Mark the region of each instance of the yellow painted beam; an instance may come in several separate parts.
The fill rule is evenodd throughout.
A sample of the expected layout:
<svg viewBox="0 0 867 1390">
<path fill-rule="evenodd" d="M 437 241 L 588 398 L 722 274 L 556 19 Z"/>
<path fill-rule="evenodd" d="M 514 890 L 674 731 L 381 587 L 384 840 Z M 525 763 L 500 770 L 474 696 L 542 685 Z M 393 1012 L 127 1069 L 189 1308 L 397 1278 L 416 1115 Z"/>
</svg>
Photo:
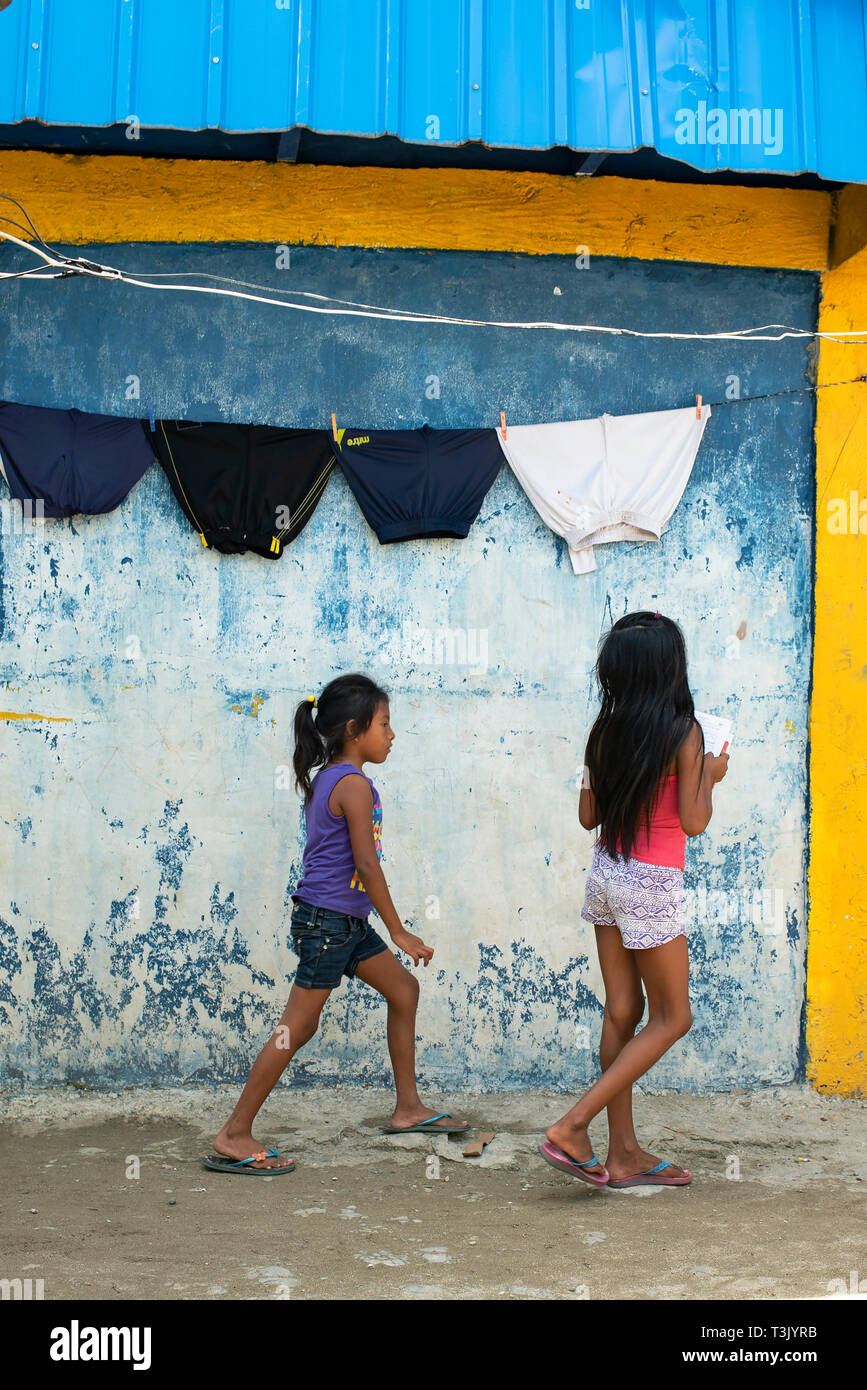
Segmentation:
<svg viewBox="0 0 867 1390">
<path fill-rule="evenodd" d="M 662 183 L 609 177 L 594 178 L 473 170 L 405 170 L 206 160 L 144 159 L 134 156 L 59 155 L 40 151 L 0 151 L 0 190 L 16 197 L 27 209 L 44 239 L 69 243 L 238 241 L 570 254 L 584 246 L 593 255 L 819 270 L 827 267 L 832 195 L 819 191 Z"/>
<path fill-rule="evenodd" d="M 817 490 L 814 672 L 810 722 L 811 827 L 807 977 L 807 1078 L 817 1090 L 855 1096 L 867 1093 L 867 817 L 867 423 L 867 383 L 817 392 L 816 447 Z M 860 329 L 867 327 L 867 270 L 856 257 L 824 275 L 819 328 Z M 867 373 L 867 347 L 820 342 L 819 382 L 840 380 Z"/>
</svg>

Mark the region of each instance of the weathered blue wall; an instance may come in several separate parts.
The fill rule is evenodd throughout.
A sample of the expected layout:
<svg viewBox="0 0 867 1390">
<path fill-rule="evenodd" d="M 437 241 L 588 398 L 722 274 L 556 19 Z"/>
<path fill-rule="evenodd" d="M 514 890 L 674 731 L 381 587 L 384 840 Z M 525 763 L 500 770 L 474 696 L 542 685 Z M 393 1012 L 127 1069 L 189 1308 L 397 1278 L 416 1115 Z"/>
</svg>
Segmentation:
<svg viewBox="0 0 867 1390">
<path fill-rule="evenodd" d="M 384 864 L 398 909 L 437 947 L 434 966 L 421 974 L 420 1072 L 431 1084 L 581 1088 L 595 1075 L 602 988 L 591 930 L 579 917 L 593 837 L 577 824 L 578 775 L 596 703 L 590 674 L 600 633 L 622 612 L 650 605 L 678 618 L 686 634 L 697 707 L 736 714 L 736 743 L 709 832 L 688 846 L 694 1029 L 641 1085 L 697 1091 L 800 1076 L 805 939 L 806 741 L 810 659 L 813 396 L 808 393 L 715 408 L 685 494 L 660 544 L 598 547 L 596 573 L 574 577 L 564 545 L 544 527 L 505 464 L 468 539 L 378 546 L 339 473 L 333 476 L 312 522 L 279 562 L 203 550 L 156 465 L 114 514 L 26 528 L 3 488 L 0 629 L 2 710 L 47 717 L 3 720 L 0 748 L 0 1011 L 3 1072 L 10 1077 L 107 1083 L 241 1078 L 282 1010 L 295 960 L 287 944 L 289 897 L 301 859 L 300 808 L 288 778 L 293 704 L 342 670 L 366 669 L 390 686 L 397 743 L 387 769 L 373 771 L 384 798 Z M 667 408 L 723 398 L 732 375 L 750 396 L 806 383 L 809 361 L 803 344 L 693 344 L 337 319 L 212 298 L 74 281 L 5 284 L 0 387 L 4 399 L 125 414 L 158 414 L 329 427 L 331 410 L 346 427 L 494 426 L 502 409 L 513 424 Z M 815 323 L 817 286 L 813 275 L 599 259 L 580 271 L 568 257 L 292 248 L 291 269 L 277 270 L 272 246 L 76 247 L 74 251 L 135 270 L 216 273 L 262 284 L 484 318 L 554 318 L 672 330 Z M 389 1076 L 380 998 L 355 981 L 332 995 L 321 1034 L 302 1054 L 309 1074 L 379 1082 Z M 409 640 L 406 627 L 463 630 L 488 659 L 448 663 Z M 141 378 L 141 404 L 124 398 L 129 377 Z"/>
</svg>

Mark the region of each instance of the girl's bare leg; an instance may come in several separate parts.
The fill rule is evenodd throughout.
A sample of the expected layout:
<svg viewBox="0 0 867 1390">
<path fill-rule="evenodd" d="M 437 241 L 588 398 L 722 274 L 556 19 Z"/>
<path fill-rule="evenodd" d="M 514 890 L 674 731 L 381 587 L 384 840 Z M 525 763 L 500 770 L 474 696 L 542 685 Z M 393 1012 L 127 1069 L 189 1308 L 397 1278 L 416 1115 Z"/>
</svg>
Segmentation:
<svg viewBox="0 0 867 1390">
<path fill-rule="evenodd" d="M 688 996 L 688 953 L 686 937 L 680 936 L 662 946 L 631 952 L 646 992 L 649 1006 L 649 1021 L 640 1032 L 627 1041 L 599 1079 L 564 1116 L 547 1130 L 548 1139 L 578 1161 L 587 1160 L 593 1151 L 586 1129 L 593 1117 L 614 1100 L 619 1123 L 623 1118 L 623 1102 L 615 1100 L 625 1087 L 630 1088 L 691 1027 L 692 1019 Z M 623 1166 L 644 1155 L 636 1142 L 636 1149 L 626 1148 L 611 1177 L 624 1176 L 637 1169 Z M 630 1097 L 629 1126 L 632 1130 Z M 602 1171 L 594 1166 L 589 1172 Z M 640 1167 L 654 1166 L 641 1162 Z"/>
<path fill-rule="evenodd" d="M 596 925 L 597 948 L 605 989 L 605 1004 L 600 1045 L 600 1062 L 603 1072 L 608 1069 L 633 1036 L 643 1015 L 645 1002 L 640 975 L 635 958 L 636 952 L 624 947 L 620 931 L 616 926 Z M 632 1114 L 632 1084 L 622 1088 L 608 1103 L 608 1153 L 604 1166 L 612 1177 L 620 1177 L 625 1171 L 636 1172 L 635 1166 L 624 1168 L 639 1151 Z"/>
<path fill-rule="evenodd" d="M 331 990 L 323 989 L 306 989 L 294 984 L 279 1024 L 254 1063 L 244 1088 L 233 1112 L 214 1140 L 214 1152 L 241 1160 L 262 1149 L 251 1133 L 255 1117 L 291 1058 L 316 1032 L 321 1011 Z M 287 1155 L 276 1158 L 264 1159 L 248 1166 L 258 1168 L 278 1167 L 288 1162 Z"/>
<path fill-rule="evenodd" d="M 418 1094 L 415 1067 L 415 1029 L 419 987 L 417 979 L 401 963 L 389 949 L 359 963 L 357 976 L 379 991 L 388 1002 L 387 1040 L 396 1085 L 396 1102 L 390 1123 L 395 1126 L 409 1126 L 430 1118 L 438 1112 L 424 1106 Z M 452 1121 L 446 1120 L 431 1126 L 432 1131 L 450 1123 L 464 1123 L 453 1116 Z"/>
</svg>

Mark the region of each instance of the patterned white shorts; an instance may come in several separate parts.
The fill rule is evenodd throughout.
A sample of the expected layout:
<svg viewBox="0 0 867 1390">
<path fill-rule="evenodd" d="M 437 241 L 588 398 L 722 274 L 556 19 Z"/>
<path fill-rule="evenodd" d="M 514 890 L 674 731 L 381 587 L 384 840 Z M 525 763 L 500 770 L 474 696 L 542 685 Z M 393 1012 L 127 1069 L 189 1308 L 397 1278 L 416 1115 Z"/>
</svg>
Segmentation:
<svg viewBox="0 0 867 1390">
<path fill-rule="evenodd" d="M 586 883 L 585 901 L 580 916 L 591 923 L 602 925 L 616 925 L 620 930 L 624 946 L 629 949 L 644 949 L 662 945 L 680 935 L 686 935 L 683 872 L 680 868 L 650 864 L 631 858 L 628 863 L 621 857 L 614 859 L 597 843 Z"/>
</svg>

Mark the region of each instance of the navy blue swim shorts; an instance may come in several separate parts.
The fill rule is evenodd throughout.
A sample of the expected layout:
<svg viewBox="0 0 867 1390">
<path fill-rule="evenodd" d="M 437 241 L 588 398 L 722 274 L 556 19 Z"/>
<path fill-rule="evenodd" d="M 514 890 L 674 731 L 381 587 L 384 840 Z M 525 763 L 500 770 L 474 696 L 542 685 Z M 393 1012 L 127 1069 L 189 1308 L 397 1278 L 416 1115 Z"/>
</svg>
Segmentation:
<svg viewBox="0 0 867 1390">
<path fill-rule="evenodd" d="M 332 447 L 364 516 L 382 544 L 419 537 L 465 538 L 504 460 L 495 430 L 444 430 L 425 425 L 416 430 L 376 431 L 340 429 Z"/>
<path fill-rule="evenodd" d="M 0 464 L 13 497 L 32 507 L 31 515 L 41 516 L 57 518 L 79 514 L 102 514 L 115 509 L 154 461 L 155 446 L 143 436 L 139 419 L 0 402 Z"/>
</svg>

